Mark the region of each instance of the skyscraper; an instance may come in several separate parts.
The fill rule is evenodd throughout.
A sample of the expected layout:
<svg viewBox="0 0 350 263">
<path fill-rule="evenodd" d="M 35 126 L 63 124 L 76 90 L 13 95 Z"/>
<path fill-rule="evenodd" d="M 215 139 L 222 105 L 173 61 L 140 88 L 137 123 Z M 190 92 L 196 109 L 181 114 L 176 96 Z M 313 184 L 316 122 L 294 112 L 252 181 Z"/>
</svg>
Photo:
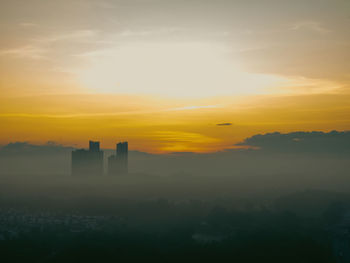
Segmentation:
<svg viewBox="0 0 350 263">
<path fill-rule="evenodd" d="M 128 172 L 128 142 L 121 142 L 116 145 L 116 155 L 113 155 L 108 158 L 108 173 L 111 175 L 118 175 L 127 174 Z"/>
<path fill-rule="evenodd" d="M 72 175 L 103 175 L 103 151 L 100 150 L 100 142 L 89 141 L 89 150 L 81 149 L 76 150 L 72 152 Z"/>
<path fill-rule="evenodd" d="M 93 152 L 97 152 L 100 151 L 100 142 L 90 141 L 89 142 L 89 151 Z"/>
</svg>

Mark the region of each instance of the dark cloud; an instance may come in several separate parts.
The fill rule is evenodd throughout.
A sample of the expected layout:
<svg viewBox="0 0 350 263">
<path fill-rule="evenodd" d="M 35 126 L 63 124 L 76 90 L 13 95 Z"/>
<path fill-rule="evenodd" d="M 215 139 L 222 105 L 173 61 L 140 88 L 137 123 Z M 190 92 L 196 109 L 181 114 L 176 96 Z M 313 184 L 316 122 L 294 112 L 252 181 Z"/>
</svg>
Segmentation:
<svg viewBox="0 0 350 263">
<path fill-rule="evenodd" d="M 42 145 L 36 145 L 26 142 L 12 142 L 0 148 L 0 174 L 46 174 L 44 175 L 53 174 L 70 174 L 70 162 L 71 158 L 70 153 L 73 148 L 64 146 L 53 142 L 48 142 Z"/>
<path fill-rule="evenodd" d="M 62 153 L 70 151 L 74 148 L 70 147 L 67 147 L 56 143 L 51 141 L 50 141 L 43 145 L 34 145 L 27 142 L 16 142 L 10 143 L 0 148 L 0 155 L 16 155 L 37 154 L 51 154 Z"/>
<path fill-rule="evenodd" d="M 295 132 L 283 134 L 279 132 L 255 135 L 246 139 L 242 142 L 237 144 L 239 146 L 248 146 L 260 148 L 261 150 L 274 152 L 319 153 L 350 153 L 350 131 L 346 131 L 340 132 L 341 131 L 321 132 L 314 131 L 310 132 Z"/>
<path fill-rule="evenodd" d="M 219 123 L 215 125 L 219 126 L 230 126 L 233 124 L 231 123 Z"/>
</svg>

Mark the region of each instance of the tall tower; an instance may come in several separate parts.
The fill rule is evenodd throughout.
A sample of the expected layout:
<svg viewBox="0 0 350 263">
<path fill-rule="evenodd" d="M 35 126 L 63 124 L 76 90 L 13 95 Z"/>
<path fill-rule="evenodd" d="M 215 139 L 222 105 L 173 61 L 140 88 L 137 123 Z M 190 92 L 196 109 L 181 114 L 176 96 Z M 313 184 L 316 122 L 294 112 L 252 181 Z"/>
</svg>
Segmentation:
<svg viewBox="0 0 350 263">
<path fill-rule="evenodd" d="M 108 158 L 108 171 L 110 175 L 120 175 L 127 174 L 128 172 L 128 142 L 121 142 L 116 145 L 116 155 L 113 155 Z"/>
<path fill-rule="evenodd" d="M 117 151 L 117 158 L 119 163 L 120 169 L 121 172 L 125 174 L 128 173 L 128 142 L 121 142 L 117 144 L 116 153 Z"/>
<path fill-rule="evenodd" d="M 76 150 L 72 152 L 72 175 L 84 176 L 87 175 L 103 175 L 103 151 L 100 150 L 100 142 L 89 141 L 89 150 L 81 149 Z"/>
<path fill-rule="evenodd" d="M 96 141 L 89 141 L 89 151 L 94 152 L 99 152 L 100 150 L 100 142 Z"/>
</svg>

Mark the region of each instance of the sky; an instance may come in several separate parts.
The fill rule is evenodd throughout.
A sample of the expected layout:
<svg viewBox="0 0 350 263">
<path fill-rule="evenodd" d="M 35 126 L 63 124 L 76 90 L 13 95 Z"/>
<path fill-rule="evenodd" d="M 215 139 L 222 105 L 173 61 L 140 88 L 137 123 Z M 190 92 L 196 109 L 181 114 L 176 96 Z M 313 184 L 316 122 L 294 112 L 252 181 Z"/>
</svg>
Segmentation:
<svg viewBox="0 0 350 263">
<path fill-rule="evenodd" d="M 117 141 L 128 140 L 131 149 L 156 153 L 179 152 L 210 152 L 234 148 L 246 138 L 261 133 L 278 132 L 350 130 L 350 0 L 185 0 L 84 0 L 63 0 L 57 1 L 35 0 L 2 0 L 0 4 L 0 144 L 21 141 L 41 144 L 52 141 L 65 145 L 86 147 L 89 139 L 100 140 L 103 148 L 113 148 Z"/>
</svg>

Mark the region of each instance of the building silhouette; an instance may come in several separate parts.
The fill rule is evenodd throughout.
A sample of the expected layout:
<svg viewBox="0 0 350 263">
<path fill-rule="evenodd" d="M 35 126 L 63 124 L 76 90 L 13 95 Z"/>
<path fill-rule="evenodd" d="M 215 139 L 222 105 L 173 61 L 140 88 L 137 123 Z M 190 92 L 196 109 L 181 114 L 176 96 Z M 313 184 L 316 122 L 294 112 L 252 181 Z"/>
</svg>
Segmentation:
<svg viewBox="0 0 350 263">
<path fill-rule="evenodd" d="M 108 173 L 111 175 L 120 175 L 127 174 L 128 172 L 128 142 L 121 142 L 116 145 L 116 154 L 109 157 L 108 160 Z"/>
<path fill-rule="evenodd" d="M 89 141 L 89 150 L 81 149 L 76 150 L 72 152 L 72 175 L 82 175 L 80 176 L 89 175 L 103 175 L 103 163 L 104 153 L 100 149 L 100 142 Z"/>
<path fill-rule="evenodd" d="M 100 142 L 90 141 L 89 142 L 89 151 L 93 152 L 97 152 L 100 151 Z"/>
</svg>

